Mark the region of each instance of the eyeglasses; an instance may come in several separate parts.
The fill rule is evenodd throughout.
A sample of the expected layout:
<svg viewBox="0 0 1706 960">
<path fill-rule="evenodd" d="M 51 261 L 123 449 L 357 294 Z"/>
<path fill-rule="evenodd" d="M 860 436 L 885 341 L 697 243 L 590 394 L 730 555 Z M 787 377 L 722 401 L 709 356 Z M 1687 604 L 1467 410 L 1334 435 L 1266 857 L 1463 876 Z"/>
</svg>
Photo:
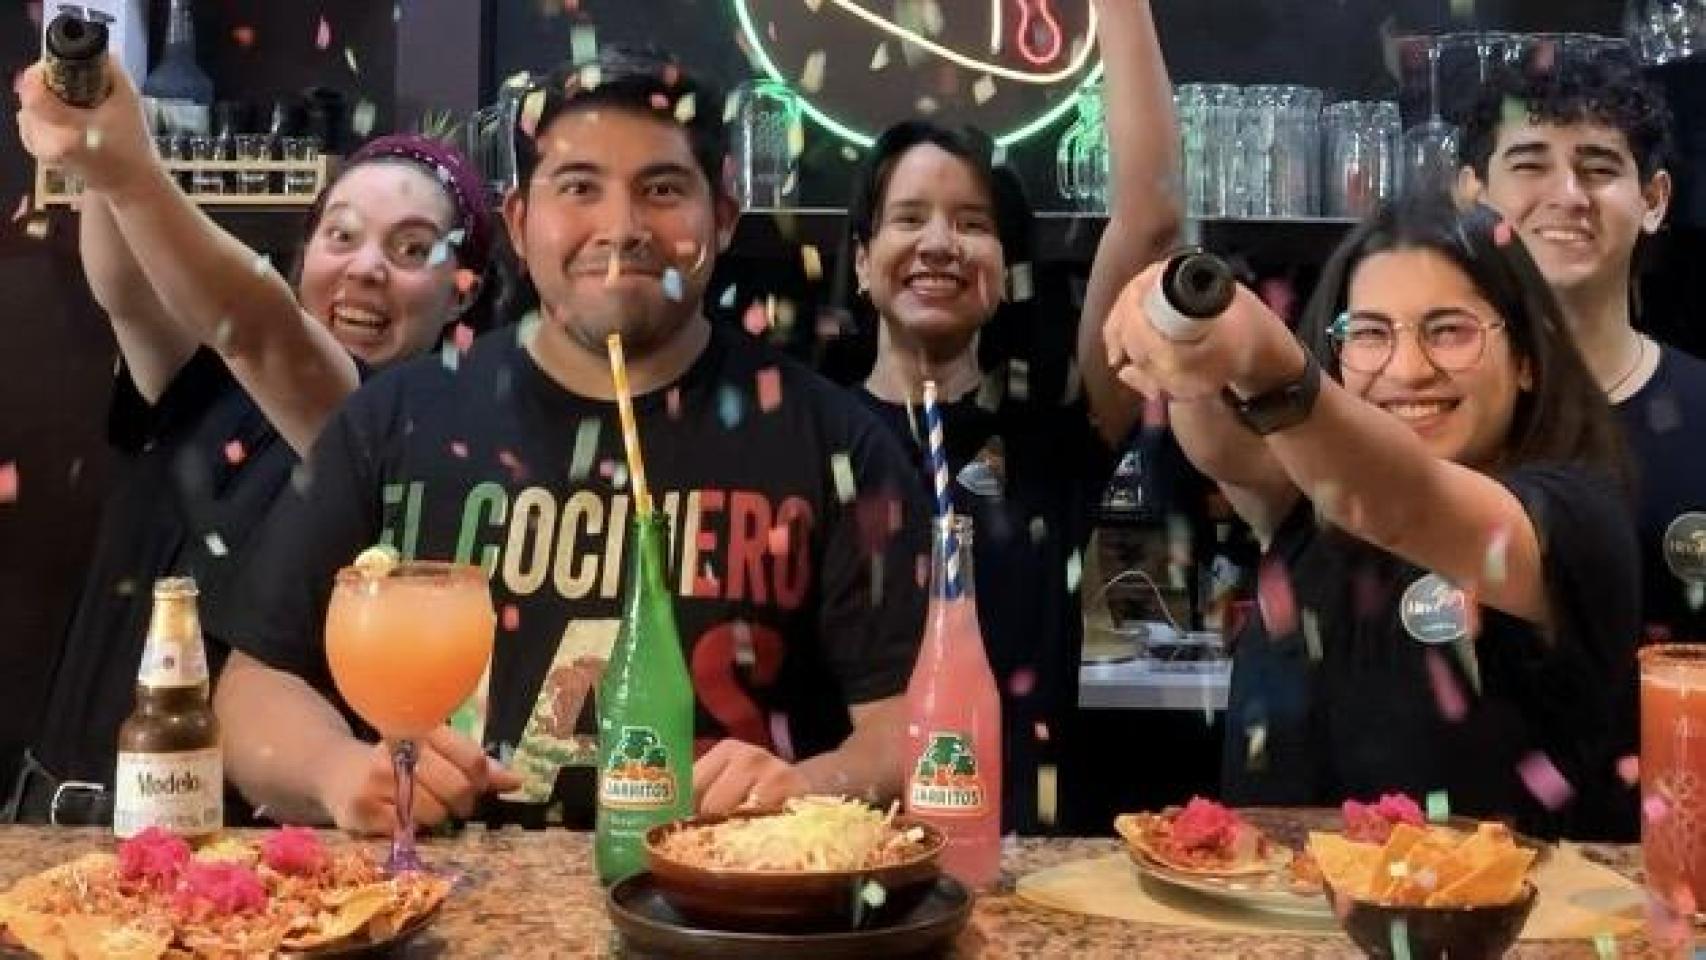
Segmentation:
<svg viewBox="0 0 1706 960">
<path fill-rule="evenodd" d="M 1341 366 L 1352 371 L 1369 374 L 1379 373 L 1389 364 L 1394 354 L 1400 332 L 1406 329 L 1416 329 L 1422 351 L 1432 365 L 1445 373 L 1459 373 L 1473 368 L 1480 362 L 1485 350 L 1488 331 L 1504 328 L 1504 320 L 1488 321 L 1466 314 L 1449 314 L 1430 316 L 1419 322 L 1396 322 L 1376 317 L 1345 315 L 1340 316 L 1329 329 L 1329 335 L 1335 345 Z"/>
</svg>

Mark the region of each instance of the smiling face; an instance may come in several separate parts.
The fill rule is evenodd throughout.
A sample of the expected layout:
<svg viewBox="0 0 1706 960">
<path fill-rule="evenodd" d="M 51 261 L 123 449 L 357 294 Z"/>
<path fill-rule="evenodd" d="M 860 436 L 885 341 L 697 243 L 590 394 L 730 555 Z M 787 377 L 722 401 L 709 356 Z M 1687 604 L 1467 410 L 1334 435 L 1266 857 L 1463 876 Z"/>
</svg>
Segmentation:
<svg viewBox="0 0 1706 960">
<path fill-rule="evenodd" d="M 1345 366 L 1342 373 L 1345 389 L 1391 414 L 1410 426 L 1436 456 L 1481 469 L 1498 461 L 1509 432 L 1518 395 L 1530 386 L 1527 364 L 1514 355 L 1501 318 L 1459 266 L 1432 250 L 1410 248 L 1381 252 L 1365 258 L 1353 271 L 1347 295 L 1347 311 L 1352 322 L 1383 321 L 1401 325 L 1390 360 L 1375 373 L 1358 372 Z M 1435 317 L 1483 326 L 1484 346 L 1478 362 L 1459 372 L 1443 372 L 1423 351 L 1414 327 Z"/>
<path fill-rule="evenodd" d="M 538 291 L 546 321 L 584 349 L 602 356 L 608 334 L 621 333 L 626 354 L 639 358 L 665 344 L 698 315 L 716 257 L 728 243 L 738 211 L 732 200 L 714 191 L 695 160 L 687 132 L 675 122 L 616 107 L 586 107 L 559 114 L 538 137 L 539 160 L 532 179 L 506 201 L 505 214 L 512 242 Z"/>
<path fill-rule="evenodd" d="M 403 161 L 374 161 L 352 168 L 332 187 L 319 220 L 305 248 L 298 291 L 303 309 L 324 323 L 346 351 L 365 362 L 378 366 L 413 356 L 431 348 L 446 325 L 453 321 L 468 299 L 456 286 L 457 259 L 441 245 L 452 228 L 454 209 L 442 186 L 420 168 Z"/>
<path fill-rule="evenodd" d="M 992 199 L 969 163 L 929 142 L 911 148 L 894 163 L 875 213 L 872 238 L 856 250 L 855 269 L 882 319 L 912 340 L 957 343 L 969 340 L 993 314 L 1002 296 L 1005 272 L 1004 253 L 998 236 Z"/>
<path fill-rule="evenodd" d="M 1662 222 L 1670 193 L 1669 174 L 1659 170 L 1645 185 L 1624 133 L 1612 127 L 1592 122 L 1565 124 L 1506 121 L 1500 126 L 1480 198 L 1512 222 L 1550 285 L 1561 293 L 1584 288 L 1628 283 L 1635 245 L 1643 234 L 1655 232 Z"/>
</svg>

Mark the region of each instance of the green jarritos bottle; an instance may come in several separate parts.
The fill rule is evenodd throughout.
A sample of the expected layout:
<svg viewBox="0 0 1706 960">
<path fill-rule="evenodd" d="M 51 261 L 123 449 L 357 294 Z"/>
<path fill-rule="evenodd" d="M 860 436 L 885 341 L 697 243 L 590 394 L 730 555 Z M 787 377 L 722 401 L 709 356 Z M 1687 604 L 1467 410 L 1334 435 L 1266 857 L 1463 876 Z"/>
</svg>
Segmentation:
<svg viewBox="0 0 1706 960">
<path fill-rule="evenodd" d="M 694 694 L 678 635 L 665 567 L 666 518 L 656 512 L 636 514 L 632 524 L 626 598 L 616 643 L 598 687 L 599 759 L 595 860 L 600 882 L 609 884 L 646 868 L 645 833 L 653 826 L 692 815 L 692 752 L 694 721 Z"/>
</svg>

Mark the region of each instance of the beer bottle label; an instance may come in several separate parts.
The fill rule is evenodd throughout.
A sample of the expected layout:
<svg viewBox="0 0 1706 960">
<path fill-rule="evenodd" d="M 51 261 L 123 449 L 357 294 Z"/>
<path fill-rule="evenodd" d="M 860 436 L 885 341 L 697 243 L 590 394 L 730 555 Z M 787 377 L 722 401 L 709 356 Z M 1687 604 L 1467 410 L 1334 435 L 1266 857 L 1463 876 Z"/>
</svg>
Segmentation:
<svg viewBox="0 0 1706 960">
<path fill-rule="evenodd" d="M 625 726 L 601 773 L 599 799 L 602 805 L 615 809 L 647 810 L 665 808 L 675 803 L 677 790 L 676 778 L 668 750 L 654 728 L 647 726 Z"/>
<path fill-rule="evenodd" d="M 164 688 L 194 687 L 209 681 L 209 673 L 203 645 L 199 642 L 191 643 L 179 643 L 151 639 L 146 645 L 139 669 L 137 684 L 141 687 Z"/>
<path fill-rule="evenodd" d="M 223 778 L 221 749 L 215 747 L 199 750 L 165 753 L 119 752 L 116 773 L 114 807 L 114 831 L 119 838 L 128 838 L 154 825 L 187 838 L 209 836 L 223 827 Z"/>
<path fill-rule="evenodd" d="M 925 748 L 913 765 L 908 787 L 909 808 L 913 812 L 942 815 L 974 815 L 983 812 L 986 798 L 972 741 L 968 734 L 952 731 L 932 731 Z"/>
</svg>

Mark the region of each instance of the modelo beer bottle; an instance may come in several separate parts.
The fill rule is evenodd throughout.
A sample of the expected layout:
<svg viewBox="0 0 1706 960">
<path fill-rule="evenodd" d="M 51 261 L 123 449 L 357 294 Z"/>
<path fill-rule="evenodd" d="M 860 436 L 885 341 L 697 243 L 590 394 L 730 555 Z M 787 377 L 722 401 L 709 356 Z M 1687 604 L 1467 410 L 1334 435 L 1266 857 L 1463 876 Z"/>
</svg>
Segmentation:
<svg viewBox="0 0 1706 960">
<path fill-rule="evenodd" d="M 659 513 L 636 514 L 629 545 L 627 592 L 615 647 L 597 688 L 599 736 L 595 854 L 596 869 L 601 882 L 607 885 L 646 868 L 645 834 L 654 826 L 692 815 L 692 753 L 694 722 L 694 694 L 677 630 L 665 567 L 665 518 Z"/>
<path fill-rule="evenodd" d="M 947 838 L 940 862 L 947 872 L 973 889 L 989 888 L 999 879 L 1001 850 L 1002 742 L 1000 694 L 987 658 L 976 609 L 972 564 L 973 529 L 969 517 L 951 516 L 935 520 L 931 564 L 930 599 L 923 641 L 907 692 L 906 768 L 904 774 L 906 813 L 936 826 Z"/>
<path fill-rule="evenodd" d="M 197 589 L 193 578 L 161 578 L 154 585 L 154 604 L 137 680 L 135 708 L 119 729 L 115 784 L 114 831 L 125 839 L 152 827 L 161 827 L 195 843 L 214 837 L 223 827 L 223 774 L 219 728 L 209 701 L 210 677 L 197 611 Z"/>
</svg>

